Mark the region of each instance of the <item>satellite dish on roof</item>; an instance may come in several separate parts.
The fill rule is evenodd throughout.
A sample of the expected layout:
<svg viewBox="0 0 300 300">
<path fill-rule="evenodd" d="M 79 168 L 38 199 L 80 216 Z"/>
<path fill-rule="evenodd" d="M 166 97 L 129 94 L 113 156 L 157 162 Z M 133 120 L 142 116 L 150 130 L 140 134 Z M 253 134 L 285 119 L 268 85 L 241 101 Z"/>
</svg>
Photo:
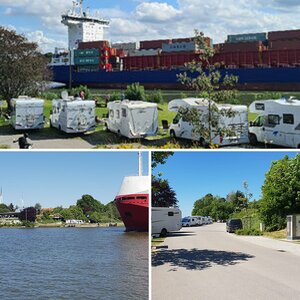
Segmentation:
<svg viewBox="0 0 300 300">
<path fill-rule="evenodd" d="M 68 100 L 69 96 L 67 91 L 62 91 L 61 96 L 63 100 Z"/>
</svg>

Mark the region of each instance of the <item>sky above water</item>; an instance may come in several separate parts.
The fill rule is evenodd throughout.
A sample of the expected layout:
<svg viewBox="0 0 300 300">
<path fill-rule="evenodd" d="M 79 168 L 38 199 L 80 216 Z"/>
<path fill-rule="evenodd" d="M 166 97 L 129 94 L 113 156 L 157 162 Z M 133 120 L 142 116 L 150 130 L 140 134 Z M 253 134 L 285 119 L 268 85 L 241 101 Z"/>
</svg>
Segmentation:
<svg viewBox="0 0 300 300">
<path fill-rule="evenodd" d="M 124 176 L 138 175 L 138 156 L 137 152 L 124 152 L 120 151 L 116 152 L 31 152 L 27 153 L 13 152 L 4 152 L 0 153 L 0 192 L 2 187 L 4 204 L 14 203 L 12 204 L 22 207 L 22 199 L 25 207 L 39 203 L 45 208 L 49 208 L 59 206 L 68 207 L 75 204 L 78 199 L 85 194 L 89 194 L 102 203 L 106 204 L 113 200 L 118 192 Z M 148 153 L 144 151 L 143 158 L 143 165 L 144 175 L 148 175 Z"/>
<path fill-rule="evenodd" d="M 146 39 L 151 39 L 192 36 L 195 28 L 205 32 L 209 36 L 213 38 L 215 42 L 223 42 L 228 34 L 269 31 L 275 30 L 296 29 L 300 27 L 299 22 L 300 0 L 266 0 L 262 1 L 254 0 L 250 1 L 246 0 L 170 0 L 152 1 L 130 0 L 123 1 L 119 0 L 84 0 L 84 6 L 89 8 L 91 13 L 98 12 L 104 17 L 110 19 L 111 27 L 107 30 L 106 38 L 112 41 L 136 41 Z M 67 47 L 67 30 L 60 22 L 60 15 L 72 6 L 72 0 L 53 0 L 49 1 L 33 0 L 0 0 L 0 25 L 13 28 L 19 33 L 25 34 L 30 40 L 37 41 L 45 52 L 52 51 L 56 47 Z"/>
<path fill-rule="evenodd" d="M 272 162 L 281 159 L 287 154 L 290 158 L 295 156 L 296 152 L 283 152 L 278 152 L 184 152 L 178 152 L 168 159 L 166 165 L 161 165 L 154 170 L 154 174 L 161 172 L 164 178 L 168 179 L 171 187 L 175 190 L 183 216 L 190 216 L 192 211 L 194 202 L 209 193 L 218 196 L 226 198 L 228 193 L 239 190 L 244 192 L 243 182 L 247 182 L 249 186 L 249 192 L 253 194 L 253 198 L 250 200 L 260 199 L 261 192 L 261 188 L 264 182 L 266 172 L 269 170 Z"/>
</svg>

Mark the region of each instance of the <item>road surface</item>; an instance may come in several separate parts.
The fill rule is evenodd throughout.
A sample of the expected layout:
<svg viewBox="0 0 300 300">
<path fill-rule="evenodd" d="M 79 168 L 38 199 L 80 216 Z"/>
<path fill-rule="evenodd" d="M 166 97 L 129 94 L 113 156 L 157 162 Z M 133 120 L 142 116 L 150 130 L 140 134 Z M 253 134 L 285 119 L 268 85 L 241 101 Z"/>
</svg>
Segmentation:
<svg viewBox="0 0 300 300">
<path fill-rule="evenodd" d="M 257 243 L 252 239 L 248 240 L 225 232 L 225 224 L 217 223 L 200 227 L 184 228 L 179 232 L 167 238 L 163 245 L 169 246 L 167 250 L 162 250 L 152 256 L 152 300 L 162 299 L 166 300 L 209 299 L 227 300 L 240 299 L 244 300 L 293 299 L 300 299 L 300 286 L 299 282 L 300 274 L 300 252 L 289 250 L 286 242 L 277 241 L 266 243 Z"/>
</svg>

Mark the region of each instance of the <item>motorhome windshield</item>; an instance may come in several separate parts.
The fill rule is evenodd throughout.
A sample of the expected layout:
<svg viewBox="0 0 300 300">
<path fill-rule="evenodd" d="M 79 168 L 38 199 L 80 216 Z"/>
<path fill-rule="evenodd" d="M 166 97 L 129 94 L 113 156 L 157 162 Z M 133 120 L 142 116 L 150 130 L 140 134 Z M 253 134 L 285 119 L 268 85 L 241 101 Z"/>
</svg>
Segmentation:
<svg viewBox="0 0 300 300">
<path fill-rule="evenodd" d="M 183 217 L 182 222 L 189 222 L 190 220 L 190 218 L 184 218 Z"/>
</svg>

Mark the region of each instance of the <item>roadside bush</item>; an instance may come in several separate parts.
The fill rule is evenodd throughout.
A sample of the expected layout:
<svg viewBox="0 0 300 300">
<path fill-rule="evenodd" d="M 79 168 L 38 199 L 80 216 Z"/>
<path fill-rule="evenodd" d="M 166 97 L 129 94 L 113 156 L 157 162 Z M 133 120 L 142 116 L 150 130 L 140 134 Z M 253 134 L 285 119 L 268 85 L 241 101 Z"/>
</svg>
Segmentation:
<svg viewBox="0 0 300 300">
<path fill-rule="evenodd" d="M 27 228 L 33 228 L 34 227 L 34 223 L 29 221 L 23 221 L 22 224 L 22 226 L 25 226 Z"/>
<path fill-rule="evenodd" d="M 158 104 L 163 102 L 164 101 L 163 96 L 161 90 L 154 90 L 154 91 L 150 93 L 147 97 L 147 101 L 156 103 Z"/>
<path fill-rule="evenodd" d="M 263 233 L 258 230 L 253 228 L 246 228 L 242 229 L 239 229 L 234 232 L 238 235 L 253 236 L 261 236 L 262 234 Z"/>
<path fill-rule="evenodd" d="M 274 99 L 278 99 L 282 98 L 282 94 L 278 92 L 266 92 L 262 93 L 259 93 L 255 94 L 255 100 L 263 100 Z"/>
<path fill-rule="evenodd" d="M 126 89 L 125 95 L 126 99 L 131 100 L 145 100 L 145 91 L 143 86 L 142 86 L 138 83 L 134 83 L 128 86 L 127 87 L 127 91 Z"/>
</svg>

